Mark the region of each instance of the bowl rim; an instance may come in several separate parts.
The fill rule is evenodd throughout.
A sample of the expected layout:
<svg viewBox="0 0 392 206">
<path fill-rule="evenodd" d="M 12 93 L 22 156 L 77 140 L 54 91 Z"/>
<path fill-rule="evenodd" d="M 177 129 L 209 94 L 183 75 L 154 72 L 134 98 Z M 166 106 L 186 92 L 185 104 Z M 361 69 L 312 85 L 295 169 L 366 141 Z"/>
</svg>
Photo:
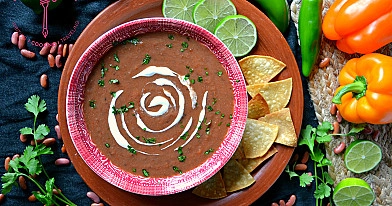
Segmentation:
<svg viewBox="0 0 392 206">
<path fill-rule="evenodd" d="M 67 86 L 66 99 L 66 112 L 67 126 L 72 141 L 77 151 L 85 163 L 100 177 L 114 186 L 133 193 L 153 196 L 174 194 L 195 187 L 214 175 L 227 163 L 237 148 L 241 140 L 245 127 L 247 115 L 247 101 L 246 84 L 240 68 L 237 61 L 223 42 L 210 32 L 199 26 L 190 22 L 181 20 L 161 17 L 153 17 L 134 20 L 119 25 L 107 31 L 98 38 L 86 49 L 78 60 L 71 74 L 70 80 Z M 110 160 L 103 155 L 93 143 L 85 125 L 83 119 L 83 109 L 81 106 L 83 103 L 84 85 L 91 70 L 95 66 L 97 62 L 113 45 L 113 40 L 118 41 L 145 33 L 153 32 L 156 31 L 166 31 L 175 32 L 192 37 L 206 46 L 215 54 L 222 64 L 228 74 L 233 87 L 233 95 L 235 96 L 233 116 L 229 130 L 224 140 L 218 149 L 207 161 L 195 168 L 182 174 L 165 178 L 157 178 L 143 177 L 124 171 L 120 168 L 112 164 Z"/>
</svg>

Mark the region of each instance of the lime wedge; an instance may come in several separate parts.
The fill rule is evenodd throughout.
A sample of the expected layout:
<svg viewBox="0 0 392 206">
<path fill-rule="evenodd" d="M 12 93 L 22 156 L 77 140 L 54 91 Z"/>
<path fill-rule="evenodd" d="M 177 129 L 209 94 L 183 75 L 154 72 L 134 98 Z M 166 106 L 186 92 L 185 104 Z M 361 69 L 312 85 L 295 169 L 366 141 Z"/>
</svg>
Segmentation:
<svg viewBox="0 0 392 206">
<path fill-rule="evenodd" d="M 200 0 L 163 0 L 162 10 L 164 17 L 168 18 L 172 18 L 184 20 L 191 22 L 193 22 L 193 20 L 192 13 L 195 6 L 199 1 Z"/>
<path fill-rule="evenodd" d="M 214 33 L 229 49 L 235 57 L 240 57 L 245 55 L 249 53 L 256 44 L 257 40 L 257 32 L 256 27 L 252 21 L 246 17 L 242 15 L 231 15 L 224 18 L 217 26 Z"/>
<path fill-rule="evenodd" d="M 378 165 L 382 158 L 382 151 L 380 147 L 375 143 L 369 140 L 355 140 L 348 146 L 345 152 L 344 159 L 345 164 L 347 169 L 355 173 L 361 173 L 366 172 L 373 169 Z"/>
<path fill-rule="evenodd" d="M 233 3 L 229 0 L 200 0 L 196 5 L 194 8 L 193 13 L 193 19 L 194 23 L 210 31 L 210 32 L 214 32 L 215 27 L 216 27 L 221 20 L 227 16 L 237 14 L 236 8 L 235 7 Z"/>
<path fill-rule="evenodd" d="M 367 182 L 359 178 L 347 178 L 339 182 L 335 188 L 333 194 L 333 200 L 336 206 L 368 206 L 372 204 L 375 198 L 375 195 L 372 189 Z"/>
</svg>

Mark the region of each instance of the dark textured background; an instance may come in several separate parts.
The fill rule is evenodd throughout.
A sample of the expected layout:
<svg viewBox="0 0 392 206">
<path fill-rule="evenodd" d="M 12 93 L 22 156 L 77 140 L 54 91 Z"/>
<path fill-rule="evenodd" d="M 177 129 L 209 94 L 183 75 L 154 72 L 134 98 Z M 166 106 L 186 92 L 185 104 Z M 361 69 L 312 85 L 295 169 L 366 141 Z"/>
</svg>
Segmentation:
<svg viewBox="0 0 392 206">
<path fill-rule="evenodd" d="M 42 23 L 42 15 L 37 15 L 19 0 L 0 0 L 0 121 L 0 174 L 4 175 L 5 171 L 3 164 L 5 158 L 23 151 L 27 145 L 19 141 L 19 128 L 33 127 L 33 116 L 24 109 L 24 105 L 32 94 L 37 94 L 47 102 L 47 111 L 39 118 L 38 123 L 45 123 L 50 127 L 51 131 L 48 137 L 57 137 L 54 128 L 57 123 L 55 117 L 57 113 L 57 93 L 62 70 L 48 67 L 47 58 L 39 55 L 40 48 L 31 44 L 35 42 L 46 42 L 61 41 L 61 43 L 74 43 L 78 36 L 93 18 L 113 1 L 96 1 L 80 0 L 70 1 L 64 0 L 59 9 L 49 12 L 49 34 L 46 39 L 41 35 Z M 52 147 L 55 154 L 43 157 L 44 166 L 51 177 L 55 177 L 57 186 L 61 188 L 64 194 L 78 205 L 89 205 L 93 202 L 85 195 L 90 190 L 77 173 L 72 165 L 59 167 L 54 165 L 54 161 L 60 157 L 68 157 L 61 152 L 62 141 L 57 139 L 57 144 Z M 297 197 L 297 205 L 314 205 L 313 191 L 314 187 L 301 188 L 297 179 L 290 180 L 288 175 L 284 172 L 277 181 L 254 205 L 269 205 L 273 202 L 277 202 L 281 199 L 287 200 L 294 193 Z M 10 36 L 17 28 L 28 38 L 27 48 L 36 53 L 37 57 L 32 60 L 24 58 L 17 47 L 10 42 Z M 302 78 L 304 95 L 304 105 L 303 128 L 308 124 L 317 125 L 313 107 L 309 95 L 306 78 Z M 40 203 L 29 203 L 26 198 L 32 193 L 14 187 L 12 191 L 6 195 L 6 201 L 1 205 L 43 205 Z M 300 51 L 297 41 L 296 29 L 291 21 L 290 28 L 284 35 L 294 54 L 300 68 L 301 64 Z M 43 89 L 39 82 L 40 76 L 45 73 L 49 78 L 49 89 Z M 304 148 L 298 147 L 295 152 L 302 153 Z M 310 161 L 308 166 L 312 172 L 313 165 Z M 32 185 L 28 184 L 30 189 L 35 189 Z"/>
</svg>

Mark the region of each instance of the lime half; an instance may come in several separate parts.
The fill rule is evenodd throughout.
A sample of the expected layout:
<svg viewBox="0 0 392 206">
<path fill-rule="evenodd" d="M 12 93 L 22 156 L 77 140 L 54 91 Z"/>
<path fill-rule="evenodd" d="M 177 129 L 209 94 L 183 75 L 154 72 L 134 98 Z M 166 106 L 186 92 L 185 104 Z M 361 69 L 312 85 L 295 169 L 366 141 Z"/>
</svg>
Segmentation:
<svg viewBox="0 0 392 206">
<path fill-rule="evenodd" d="M 193 22 L 193 20 L 192 13 L 195 6 L 199 1 L 200 0 L 163 0 L 162 10 L 164 17 L 168 18 L 172 18 L 184 20 L 191 22 Z"/>
<path fill-rule="evenodd" d="M 368 206 L 372 204 L 375 198 L 375 195 L 372 189 L 367 182 L 359 178 L 347 178 L 339 182 L 335 188 L 333 194 L 333 200 L 336 206 Z"/>
<path fill-rule="evenodd" d="M 248 18 L 242 15 L 232 15 L 224 18 L 217 26 L 214 33 L 229 49 L 235 57 L 239 57 L 244 56 L 250 52 L 256 44 L 257 40 L 257 32 L 256 27 L 252 21 Z"/>
<path fill-rule="evenodd" d="M 366 172 L 373 169 L 378 165 L 382 158 L 382 151 L 380 147 L 375 143 L 369 140 L 355 140 L 349 145 L 345 152 L 344 159 L 345 164 L 347 169 L 355 173 L 361 173 Z"/>
<path fill-rule="evenodd" d="M 221 20 L 227 16 L 237 14 L 236 8 L 235 7 L 233 3 L 229 0 L 200 0 L 196 5 L 194 8 L 193 13 L 193 19 L 194 23 L 210 31 L 210 32 L 214 32 L 215 28 Z"/>
</svg>

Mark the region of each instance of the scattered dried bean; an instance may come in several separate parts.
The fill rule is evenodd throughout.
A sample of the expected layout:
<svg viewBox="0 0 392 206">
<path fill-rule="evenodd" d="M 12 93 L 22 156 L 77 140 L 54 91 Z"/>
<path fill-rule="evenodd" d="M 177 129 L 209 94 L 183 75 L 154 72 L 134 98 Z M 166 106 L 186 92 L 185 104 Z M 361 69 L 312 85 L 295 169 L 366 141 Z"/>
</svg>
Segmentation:
<svg viewBox="0 0 392 206">
<path fill-rule="evenodd" d="M 334 122 L 333 123 L 333 134 L 339 134 L 340 132 L 340 123 L 336 121 Z"/>
<path fill-rule="evenodd" d="M 295 195 L 291 195 L 289 199 L 286 203 L 286 206 L 293 206 L 295 204 L 296 200 L 296 196 Z"/>
<path fill-rule="evenodd" d="M 280 200 L 279 202 L 279 206 L 285 206 L 285 204 L 284 200 Z"/>
<path fill-rule="evenodd" d="M 274 202 L 270 205 L 273 206 L 280 206 L 276 203 Z"/>
<path fill-rule="evenodd" d="M 310 176 L 312 176 L 312 172 L 308 172 L 306 173 Z M 311 185 L 311 183 L 306 184 L 307 187 L 310 187 Z"/>
<path fill-rule="evenodd" d="M 0 194 L 0 204 L 2 204 L 3 203 L 5 199 L 5 195 L 1 193 Z"/>
<path fill-rule="evenodd" d="M 372 138 L 374 141 L 378 141 L 378 139 L 380 135 L 380 131 L 379 130 L 375 130 L 373 133 Z"/>
<path fill-rule="evenodd" d="M 55 58 L 52 54 L 48 54 L 48 58 L 47 56 L 49 66 L 52 68 L 55 66 Z"/>
<path fill-rule="evenodd" d="M 50 43 L 46 42 L 42 48 L 39 53 L 41 56 L 44 56 L 49 54 L 51 48 L 51 44 Z"/>
<path fill-rule="evenodd" d="M 25 178 L 23 176 L 19 176 L 18 179 L 19 185 L 22 190 L 27 190 L 27 184 Z"/>
<path fill-rule="evenodd" d="M 58 118 L 58 114 L 56 114 L 56 121 L 58 122 L 59 121 Z"/>
<path fill-rule="evenodd" d="M 343 120 L 341 115 L 339 111 L 336 112 L 336 117 L 338 122 L 341 123 L 342 121 Z"/>
<path fill-rule="evenodd" d="M 55 64 L 57 68 L 61 68 L 63 66 L 61 61 L 61 57 L 63 57 L 59 54 L 57 54 L 55 58 Z"/>
<path fill-rule="evenodd" d="M 343 152 L 346 146 L 347 145 L 343 142 L 341 142 L 340 145 L 339 145 L 335 148 L 333 149 L 335 150 L 333 150 L 335 154 L 339 154 Z"/>
<path fill-rule="evenodd" d="M 11 158 L 12 157 L 7 157 L 5 158 L 4 167 L 7 172 L 9 169 L 9 165 Z"/>
<path fill-rule="evenodd" d="M 19 35 L 19 33 L 17 32 L 13 32 L 12 37 L 11 35 L 11 40 L 12 44 L 17 45 L 18 45 Z"/>
<path fill-rule="evenodd" d="M 45 146 L 49 146 L 53 145 L 56 141 L 56 139 L 54 138 L 45 138 L 43 142 L 43 143 Z"/>
<path fill-rule="evenodd" d="M 64 45 L 62 44 L 58 44 L 57 51 L 57 55 L 58 55 L 62 56 L 63 52 L 63 49 Z"/>
<path fill-rule="evenodd" d="M 27 142 L 28 138 L 28 136 L 23 134 L 20 134 L 20 141 L 24 143 Z"/>
<path fill-rule="evenodd" d="M 104 206 L 104 204 L 102 203 L 92 203 L 91 206 Z"/>
<path fill-rule="evenodd" d="M 61 126 L 57 125 L 54 127 L 57 137 L 57 138 L 61 140 L 62 139 L 61 130 L 60 132 L 60 127 Z"/>
<path fill-rule="evenodd" d="M 372 134 L 373 133 L 373 129 L 367 125 L 366 125 L 362 131 L 363 134 L 368 135 Z"/>
<path fill-rule="evenodd" d="M 95 193 L 91 191 L 90 191 L 88 192 L 87 193 L 87 197 L 88 197 L 95 203 L 99 203 L 100 201 L 100 200 L 99 196 Z"/>
<path fill-rule="evenodd" d="M 330 109 L 330 114 L 332 115 L 336 115 L 337 109 L 337 108 L 336 104 L 332 103 Z"/>
<path fill-rule="evenodd" d="M 25 48 L 26 43 L 26 39 L 25 35 L 21 34 L 20 34 L 18 38 L 18 48 L 21 49 Z"/>
<path fill-rule="evenodd" d="M 51 45 L 50 54 L 55 54 L 57 50 L 57 42 L 53 42 Z"/>
<path fill-rule="evenodd" d="M 73 47 L 73 44 L 69 44 L 68 49 L 68 56 L 71 52 Z"/>
<path fill-rule="evenodd" d="M 40 78 L 40 83 L 43 88 L 47 88 L 48 86 L 48 76 L 46 74 L 42 74 Z"/>
<path fill-rule="evenodd" d="M 12 160 L 15 160 L 17 158 L 21 156 L 18 154 L 14 154 L 12 158 Z"/>
<path fill-rule="evenodd" d="M 325 58 L 319 63 L 319 67 L 322 68 L 327 67 L 330 63 L 330 58 L 327 57 Z"/>
<path fill-rule="evenodd" d="M 31 59 L 35 58 L 36 54 L 35 56 L 35 53 L 26 49 L 21 49 L 20 52 L 22 56 L 26 58 Z"/>
<path fill-rule="evenodd" d="M 301 160 L 301 164 L 302 163 L 304 164 L 308 162 L 309 156 L 309 152 L 307 151 L 305 151 Z"/>
<path fill-rule="evenodd" d="M 65 158 L 59 158 L 55 161 L 55 165 L 59 166 L 63 165 L 67 165 L 70 164 L 70 160 L 69 160 Z"/>
<path fill-rule="evenodd" d="M 54 194 L 58 195 L 61 191 L 62 190 L 58 189 L 53 188 L 52 192 L 53 190 L 53 194 Z"/>
<path fill-rule="evenodd" d="M 305 164 L 299 163 L 301 164 L 296 164 L 294 168 L 295 171 L 305 171 L 307 169 L 307 165 Z"/>
<path fill-rule="evenodd" d="M 37 201 L 37 200 L 34 194 L 33 194 L 28 197 L 28 201 L 33 202 Z"/>
<path fill-rule="evenodd" d="M 63 49 L 62 57 L 66 57 L 68 54 L 68 44 L 64 44 Z"/>
</svg>

